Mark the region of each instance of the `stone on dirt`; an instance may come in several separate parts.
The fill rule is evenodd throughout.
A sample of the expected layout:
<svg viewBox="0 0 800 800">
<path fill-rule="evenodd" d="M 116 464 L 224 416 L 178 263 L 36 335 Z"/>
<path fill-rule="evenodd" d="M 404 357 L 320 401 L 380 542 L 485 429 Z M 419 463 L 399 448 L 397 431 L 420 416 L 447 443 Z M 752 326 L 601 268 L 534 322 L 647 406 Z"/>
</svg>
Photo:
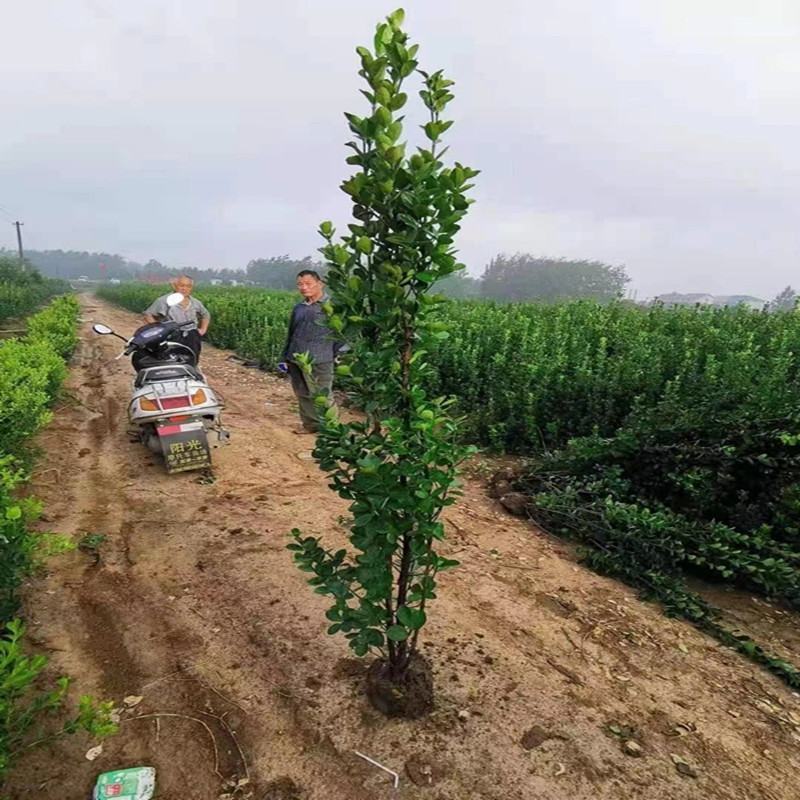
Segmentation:
<svg viewBox="0 0 800 800">
<path fill-rule="evenodd" d="M 525 516 L 528 503 L 528 499 L 526 495 L 520 492 L 512 492 L 502 496 L 499 501 L 508 512 L 516 516 Z"/>
</svg>

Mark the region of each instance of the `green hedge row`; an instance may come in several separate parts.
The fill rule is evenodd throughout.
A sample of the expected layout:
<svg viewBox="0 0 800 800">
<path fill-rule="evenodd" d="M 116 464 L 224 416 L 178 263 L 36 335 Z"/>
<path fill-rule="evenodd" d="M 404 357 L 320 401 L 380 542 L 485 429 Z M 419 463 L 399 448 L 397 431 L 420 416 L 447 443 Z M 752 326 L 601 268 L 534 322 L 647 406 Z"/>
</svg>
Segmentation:
<svg viewBox="0 0 800 800">
<path fill-rule="evenodd" d="M 4 632 L 0 640 L 0 783 L 17 755 L 27 745 L 29 732 L 49 714 L 62 707 L 69 684 L 66 678 L 59 679 L 52 689 L 36 689 L 35 685 L 47 662 L 43 656 L 27 656 L 23 645 L 24 625 L 12 617 L 18 610 L 17 591 L 22 580 L 29 575 L 41 558 L 44 543 L 53 548 L 54 538 L 32 533 L 30 527 L 39 514 L 40 506 L 36 499 L 20 496 L 19 491 L 27 478 L 25 466 L 30 457 L 25 450 L 26 441 L 51 419 L 51 408 L 66 374 L 65 361 L 74 349 L 77 339 L 75 331 L 79 308 L 77 300 L 71 296 L 63 296 L 29 319 L 27 336 L 0 342 L 0 627 Z M 85 697 L 73 717 L 56 730 L 44 734 L 44 739 L 82 729 L 96 735 L 105 735 L 115 729 L 109 720 L 110 707 Z"/>
<path fill-rule="evenodd" d="M 49 297 L 69 291 L 69 286 L 65 281 L 46 279 L 30 266 L 23 270 L 17 260 L 6 257 L 0 257 L 0 323 L 9 318 L 23 317 L 43 304 Z"/>
<path fill-rule="evenodd" d="M 613 435 L 633 412 L 667 402 L 689 408 L 709 392 L 723 397 L 728 405 L 737 405 L 756 395 L 773 397 L 778 404 L 796 401 L 800 395 L 800 314 L 786 313 L 769 314 L 744 308 L 640 308 L 624 303 L 601 305 L 586 301 L 547 305 L 456 301 L 443 304 L 439 312 L 449 328 L 449 337 L 441 341 L 432 355 L 433 374 L 429 388 L 433 393 L 456 396 L 471 440 L 509 452 L 529 453 L 561 446 L 578 435 Z M 209 340 L 272 368 L 279 359 L 291 306 L 298 298 L 289 293 L 237 288 L 201 287 L 197 293 L 214 315 Z M 100 288 L 99 295 L 140 314 L 155 297 L 169 290 L 162 286 L 125 284 Z"/>
<path fill-rule="evenodd" d="M 210 342 L 220 347 L 235 350 L 245 358 L 258 360 L 263 367 L 274 368 L 279 360 L 285 343 L 289 317 L 293 305 L 300 299 L 288 292 L 202 286 L 196 293 L 208 308 L 213 320 L 208 336 Z M 167 286 L 128 283 L 114 286 L 102 286 L 97 289 L 97 295 L 137 314 L 142 314 L 155 298 L 172 290 Z"/>
</svg>

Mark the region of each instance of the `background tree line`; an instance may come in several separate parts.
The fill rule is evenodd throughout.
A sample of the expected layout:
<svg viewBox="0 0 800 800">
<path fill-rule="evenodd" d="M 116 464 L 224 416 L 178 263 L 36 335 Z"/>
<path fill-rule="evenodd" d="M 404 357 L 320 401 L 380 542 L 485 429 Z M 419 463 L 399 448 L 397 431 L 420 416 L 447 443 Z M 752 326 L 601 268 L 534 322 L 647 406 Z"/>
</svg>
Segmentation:
<svg viewBox="0 0 800 800">
<path fill-rule="evenodd" d="M 443 279 L 437 288 L 451 298 L 481 298 L 497 300 L 533 300 L 550 301 L 573 298 L 592 298 L 605 302 L 621 296 L 629 279 L 624 268 L 595 261 L 544 258 L 518 252 L 514 255 L 499 255 L 491 260 L 480 277 L 459 274 Z M 297 272 L 303 269 L 314 269 L 324 275 L 325 266 L 309 257 L 298 259 L 283 255 L 251 260 L 243 270 L 224 268 L 201 269 L 189 266 L 170 267 L 154 259 L 141 263 L 113 254 L 99 252 L 51 250 L 38 251 L 29 250 L 26 258 L 46 276 L 72 280 L 85 276 L 92 280 L 106 280 L 162 282 L 181 273 L 187 273 L 200 282 L 246 283 L 267 288 L 293 290 Z M 15 256 L 11 251 L 0 250 L 0 255 Z"/>
<path fill-rule="evenodd" d="M 439 282 L 437 289 L 446 296 L 456 299 L 486 299 L 500 301 L 528 301 L 551 302 L 569 299 L 590 299 L 606 302 L 622 297 L 630 280 L 624 267 L 611 265 L 595 260 L 574 260 L 540 257 L 525 253 L 517 253 L 512 255 L 500 254 L 491 260 L 479 277 L 456 273 Z M 287 254 L 251 260 L 243 270 L 224 268 L 201 269 L 189 266 L 170 267 L 154 259 L 140 263 L 116 254 L 80 251 L 47 250 L 40 251 L 30 250 L 26 259 L 47 277 L 75 280 L 82 276 L 95 280 L 139 281 L 161 283 L 181 273 L 189 274 L 199 282 L 220 282 L 224 284 L 247 284 L 271 289 L 294 290 L 296 273 L 303 269 L 313 269 L 324 275 L 326 266 L 310 257 L 295 259 Z M 792 287 L 786 287 L 768 304 L 769 310 L 790 310 L 795 307 L 797 297 Z M 16 258 L 16 252 L 0 249 L 0 257 Z"/>
</svg>

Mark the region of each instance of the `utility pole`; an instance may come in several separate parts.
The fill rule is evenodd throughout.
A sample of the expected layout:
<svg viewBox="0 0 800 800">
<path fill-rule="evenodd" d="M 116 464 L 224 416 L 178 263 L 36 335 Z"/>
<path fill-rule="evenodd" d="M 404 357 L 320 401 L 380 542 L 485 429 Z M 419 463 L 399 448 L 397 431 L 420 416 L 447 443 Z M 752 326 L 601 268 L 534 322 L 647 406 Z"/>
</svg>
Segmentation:
<svg viewBox="0 0 800 800">
<path fill-rule="evenodd" d="M 24 255 L 21 232 L 21 227 L 24 223 L 18 222 L 20 221 L 16 221 L 12 223 L 16 228 L 19 257 L 22 268 L 24 271 Z"/>
</svg>

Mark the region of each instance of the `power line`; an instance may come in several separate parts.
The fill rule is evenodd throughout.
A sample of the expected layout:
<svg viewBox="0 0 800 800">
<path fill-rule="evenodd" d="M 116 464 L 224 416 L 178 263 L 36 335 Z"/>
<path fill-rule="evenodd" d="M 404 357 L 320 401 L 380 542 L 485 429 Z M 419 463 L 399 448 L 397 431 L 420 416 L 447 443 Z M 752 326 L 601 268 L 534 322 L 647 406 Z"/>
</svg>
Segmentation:
<svg viewBox="0 0 800 800">
<path fill-rule="evenodd" d="M 8 218 L 13 220 L 14 219 L 14 215 L 1 205 L 0 206 L 0 213 L 1 213 L 5 214 Z"/>
</svg>

